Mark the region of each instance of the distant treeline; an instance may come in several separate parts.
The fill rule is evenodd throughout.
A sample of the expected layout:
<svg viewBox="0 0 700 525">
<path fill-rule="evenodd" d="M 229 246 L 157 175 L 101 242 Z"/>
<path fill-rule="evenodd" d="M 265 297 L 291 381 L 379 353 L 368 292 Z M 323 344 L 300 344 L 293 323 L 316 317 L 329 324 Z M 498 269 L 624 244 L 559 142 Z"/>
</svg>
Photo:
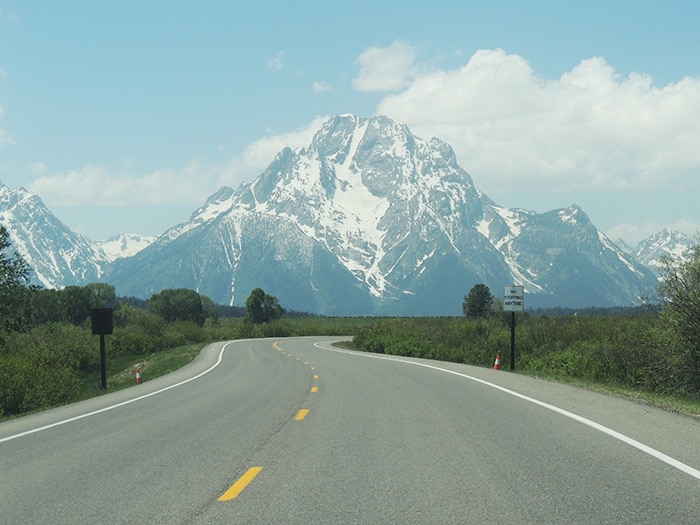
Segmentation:
<svg viewBox="0 0 700 525">
<path fill-rule="evenodd" d="M 654 313 L 659 314 L 662 309 L 662 305 L 658 303 L 635 306 L 622 306 L 600 307 L 591 306 L 582 308 L 576 308 L 554 307 L 546 308 L 526 309 L 526 312 L 534 316 L 545 316 L 549 317 L 562 316 L 575 316 L 579 315 L 590 316 L 603 316 L 612 315 L 629 316 L 650 313 Z"/>
</svg>

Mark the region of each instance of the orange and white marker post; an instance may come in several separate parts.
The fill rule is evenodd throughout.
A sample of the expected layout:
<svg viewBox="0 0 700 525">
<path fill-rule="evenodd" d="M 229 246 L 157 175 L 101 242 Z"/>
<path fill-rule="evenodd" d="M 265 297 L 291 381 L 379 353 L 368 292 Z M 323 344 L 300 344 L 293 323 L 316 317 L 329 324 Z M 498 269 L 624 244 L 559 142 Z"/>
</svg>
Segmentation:
<svg viewBox="0 0 700 525">
<path fill-rule="evenodd" d="M 141 384 L 142 382 L 142 378 L 140 368 L 137 368 L 136 371 L 136 384 Z"/>
</svg>

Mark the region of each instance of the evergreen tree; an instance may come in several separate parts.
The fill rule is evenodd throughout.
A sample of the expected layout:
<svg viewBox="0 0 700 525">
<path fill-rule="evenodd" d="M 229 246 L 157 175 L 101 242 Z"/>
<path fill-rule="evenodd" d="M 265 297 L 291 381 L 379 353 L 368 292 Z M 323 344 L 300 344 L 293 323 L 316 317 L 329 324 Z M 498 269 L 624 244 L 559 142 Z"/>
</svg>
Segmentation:
<svg viewBox="0 0 700 525">
<path fill-rule="evenodd" d="M 478 317 L 485 318 L 492 312 L 493 308 L 492 308 L 494 297 L 491 293 L 487 285 L 483 284 L 476 284 L 472 288 L 467 296 L 465 296 L 462 307 L 465 316 L 477 318 Z"/>
</svg>

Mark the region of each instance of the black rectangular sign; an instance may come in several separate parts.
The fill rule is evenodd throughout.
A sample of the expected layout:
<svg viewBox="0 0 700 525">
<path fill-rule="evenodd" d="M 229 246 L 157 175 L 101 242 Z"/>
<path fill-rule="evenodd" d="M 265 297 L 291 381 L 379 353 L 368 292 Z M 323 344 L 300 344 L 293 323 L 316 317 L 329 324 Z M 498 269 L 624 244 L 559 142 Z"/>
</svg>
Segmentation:
<svg viewBox="0 0 700 525">
<path fill-rule="evenodd" d="M 105 335 L 113 333 L 113 308 L 94 308 L 91 310 L 92 324 L 92 335 Z"/>
</svg>

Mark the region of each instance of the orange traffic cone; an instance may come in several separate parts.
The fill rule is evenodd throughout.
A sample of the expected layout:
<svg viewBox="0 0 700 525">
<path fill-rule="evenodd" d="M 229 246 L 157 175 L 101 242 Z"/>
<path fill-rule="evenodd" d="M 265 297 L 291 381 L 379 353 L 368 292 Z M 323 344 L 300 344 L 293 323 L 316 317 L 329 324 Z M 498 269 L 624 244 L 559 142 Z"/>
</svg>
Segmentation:
<svg viewBox="0 0 700 525">
<path fill-rule="evenodd" d="M 501 369 L 500 362 L 500 354 L 497 354 L 497 355 L 494 366 L 494 370 L 499 370 Z"/>
<path fill-rule="evenodd" d="M 142 378 L 140 368 L 137 368 L 136 371 L 136 384 L 141 384 L 142 382 Z"/>
</svg>

